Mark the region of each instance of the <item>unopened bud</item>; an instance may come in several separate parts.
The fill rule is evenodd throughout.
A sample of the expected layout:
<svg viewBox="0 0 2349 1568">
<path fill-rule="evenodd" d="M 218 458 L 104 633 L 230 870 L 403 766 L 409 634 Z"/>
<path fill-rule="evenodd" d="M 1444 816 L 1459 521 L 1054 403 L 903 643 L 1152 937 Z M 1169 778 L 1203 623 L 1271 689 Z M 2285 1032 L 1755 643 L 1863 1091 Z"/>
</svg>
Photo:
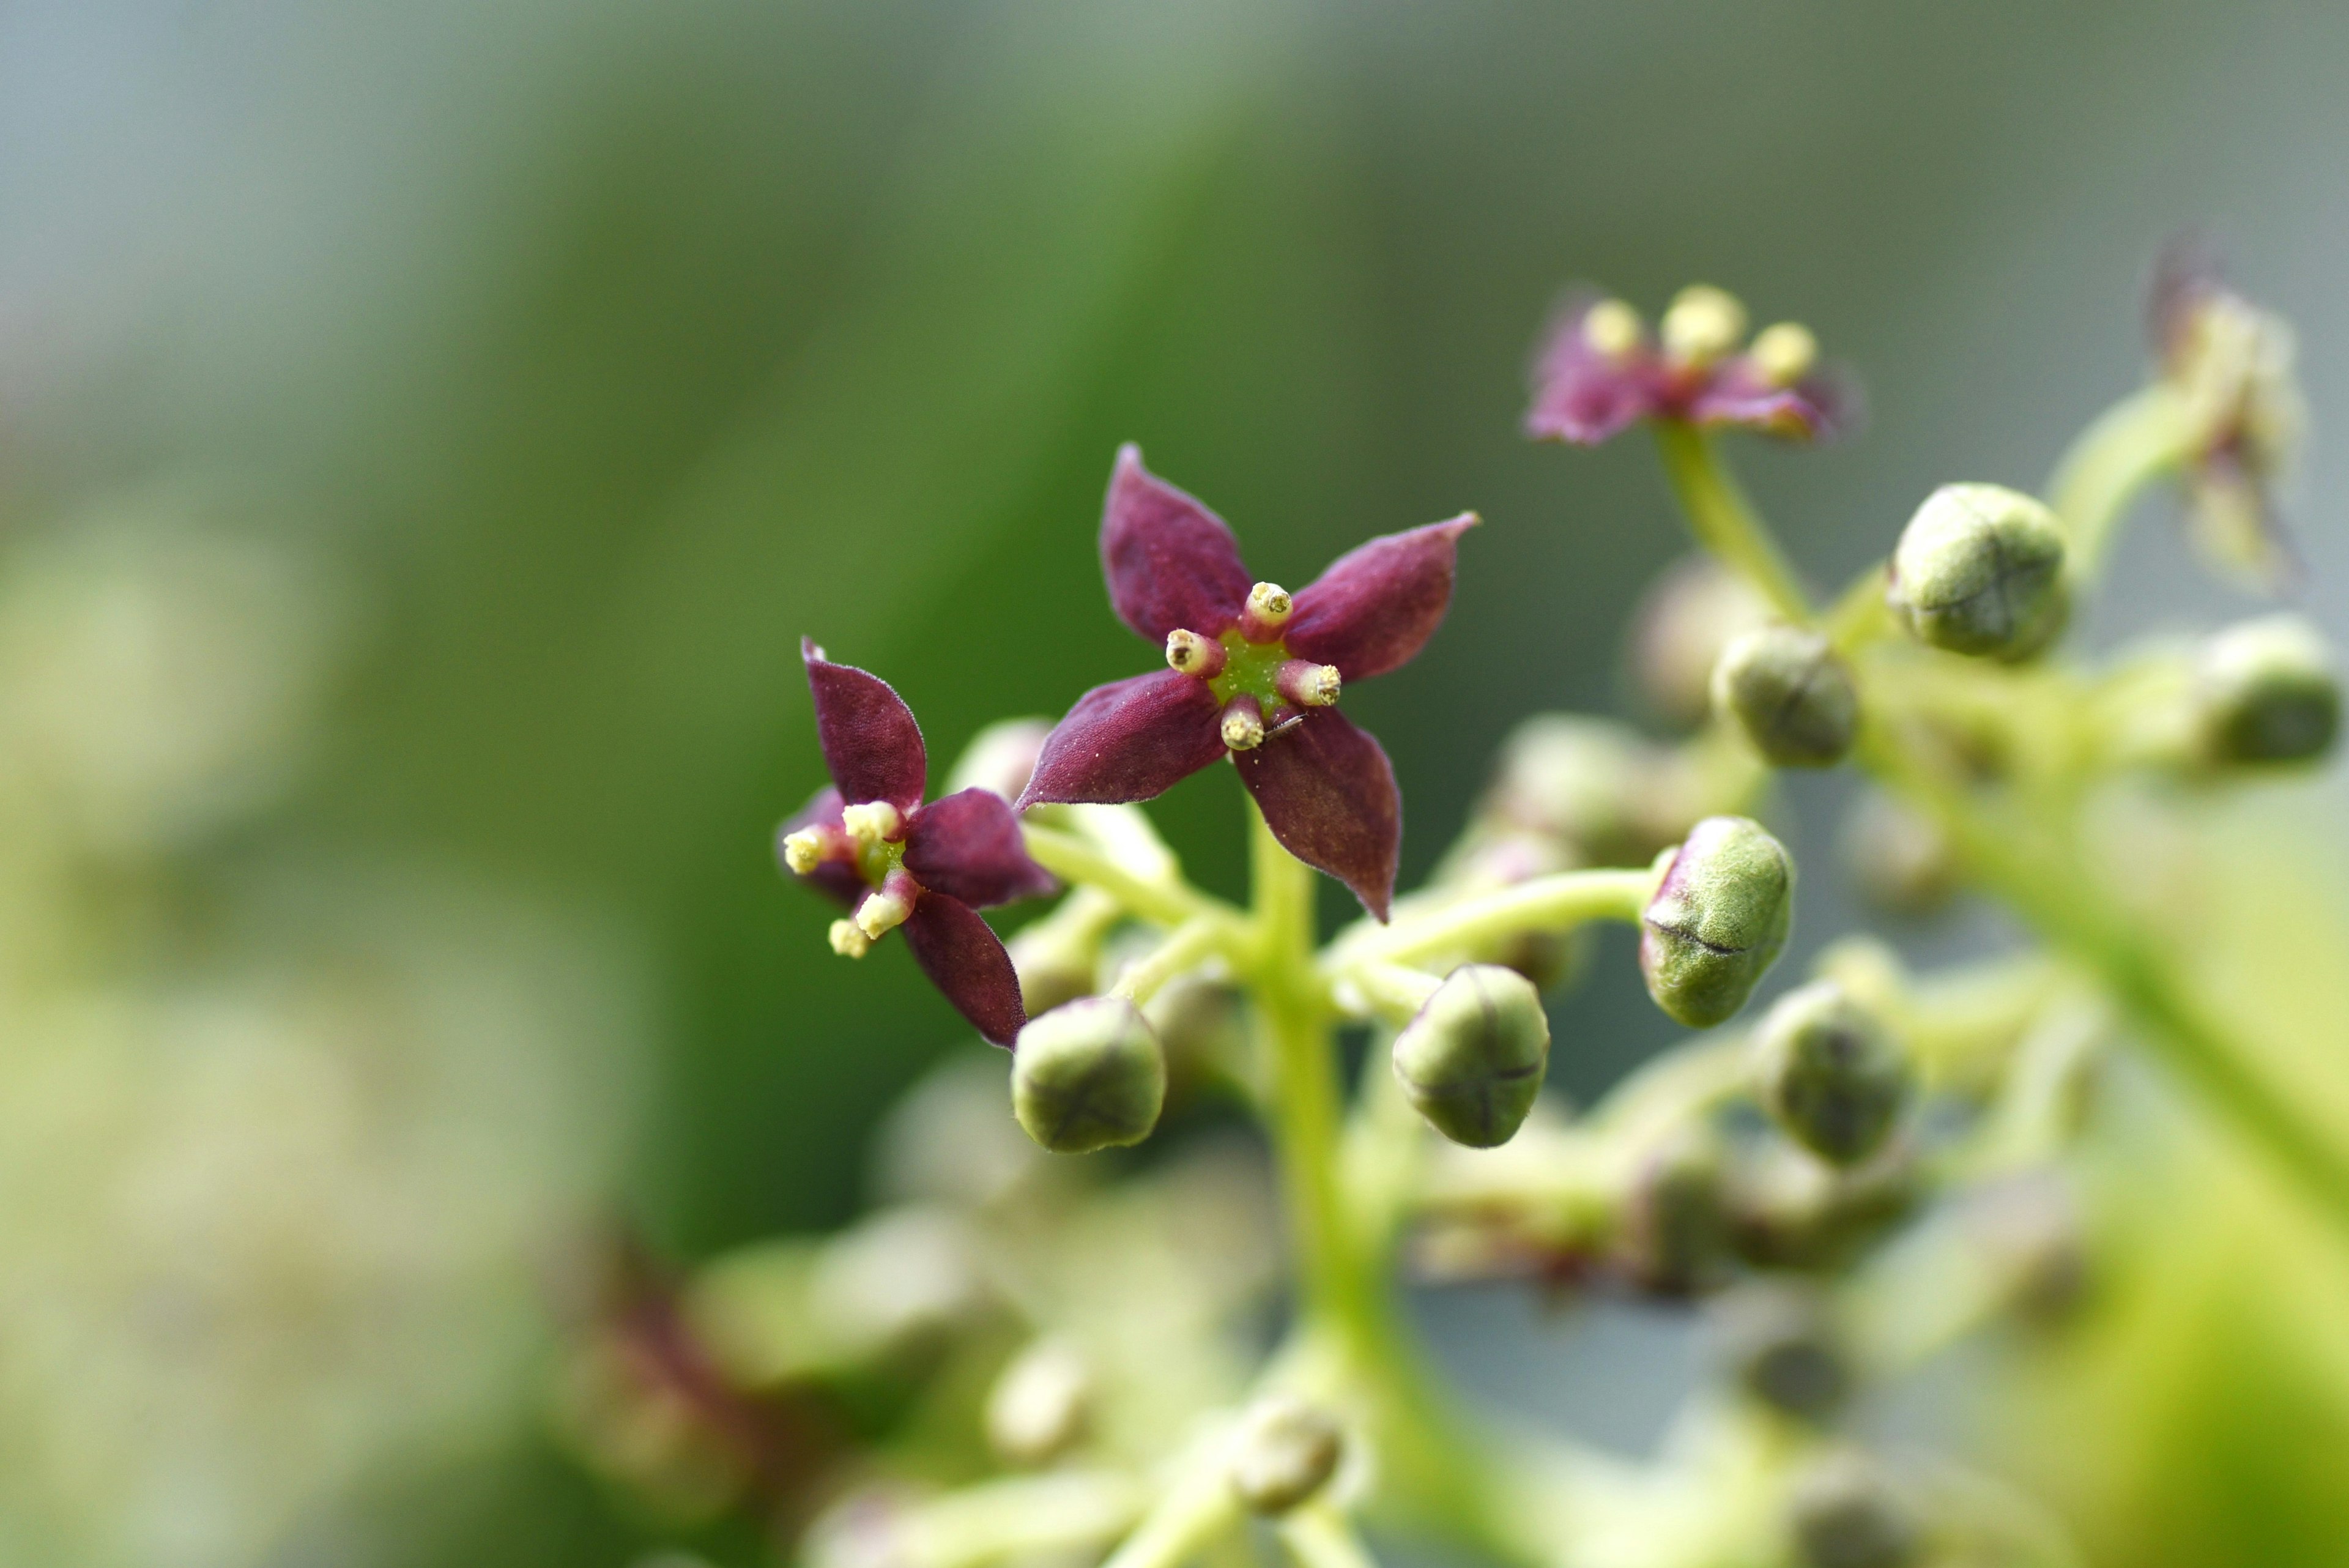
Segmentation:
<svg viewBox="0 0 2349 1568">
<path fill-rule="evenodd" d="M 2339 729 L 2342 705 L 2340 681 L 2328 644 L 2313 624 L 2295 614 L 2278 614 L 2242 623 L 2217 634 L 2205 646 L 2198 661 L 2197 687 L 2201 747 L 2206 757 L 2217 765 L 2256 765 L 2304 762 L 2320 756 L 2332 747 Z"/>
<path fill-rule="evenodd" d="M 1283 587 L 1268 582 L 1257 582 L 1251 587 L 1243 608 L 1242 624 L 1243 635 L 1251 642 L 1262 643 L 1275 640 L 1293 612 L 1292 596 Z"/>
<path fill-rule="evenodd" d="M 1857 732 L 1858 697 L 1850 670 L 1823 635 L 1781 622 L 1749 631 L 1727 644 L 1713 674 L 1712 690 L 1715 708 L 1733 720 L 1764 759 L 1780 766 L 1825 767 L 1838 762 L 1849 751 Z"/>
<path fill-rule="evenodd" d="M 1164 653 L 1167 664 L 1174 670 L 1204 680 L 1211 679 L 1221 672 L 1226 660 L 1226 651 L 1221 642 L 1187 629 L 1176 628 L 1166 635 Z"/>
<path fill-rule="evenodd" d="M 1747 318 L 1744 305 L 1729 293 L 1710 285 L 1694 285 L 1681 290 L 1661 319 L 1661 333 L 1666 351 L 1673 359 L 1689 364 L 1704 364 L 1716 360 L 1734 350 L 1746 333 Z"/>
<path fill-rule="evenodd" d="M 1023 1008 L 1030 1017 L 1038 1016 L 1071 1001 L 1091 994 L 1096 988 L 1096 944 L 1081 940 L 1051 924 L 1049 919 L 1022 929 L 1005 943 L 1020 986 Z"/>
<path fill-rule="evenodd" d="M 1717 816 L 1697 823 L 1676 851 L 1643 915 L 1640 961 L 1651 996 L 1666 1013 L 1691 1027 L 1710 1027 L 1734 1014 L 1783 947 L 1790 927 L 1794 866 L 1781 844 L 1747 817 Z"/>
<path fill-rule="evenodd" d="M 1788 1528 L 1802 1568 L 1905 1568 L 1919 1558 L 1920 1532 L 1911 1511 L 1876 1466 L 1857 1453 L 1838 1453 L 1815 1463 L 1796 1478 L 1788 1501 Z"/>
<path fill-rule="evenodd" d="M 1138 1143 L 1154 1128 L 1164 1106 L 1167 1067 L 1160 1043 L 1134 1005 L 1122 998 L 1104 996 L 1071 1002 L 1030 1020 L 1017 1037 L 1012 1075 L 1013 1105 L 1018 1120 L 1038 1145 L 1059 1153 L 1082 1153 Z"/>
<path fill-rule="evenodd" d="M 1220 721 L 1220 733 L 1224 744 L 1233 752 L 1250 750 L 1261 744 L 1265 737 L 1265 727 L 1259 704 L 1253 696 L 1243 693 L 1233 698 L 1224 708 Z"/>
<path fill-rule="evenodd" d="M 984 727 L 971 740 L 951 769 L 944 794 L 954 794 L 971 787 L 984 788 L 1009 801 L 1020 795 L 1030 779 L 1043 742 L 1053 726 L 1049 719 L 1029 718 L 1000 721 Z"/>
<path fill-rule="evenodd" d="M 812 828 L 799 830 L 784 836 L 781 844 L 784 861 L 788 868 L 796 875 L 804 877 L 812 873 L 823 860 L 826 836 Z"/>
<path fill-rule="evenodd" d="M 1328 707 L 1338 701 L 1341 688 L 1340 673 L 1335 666 L 1292 659 L 1281 664 L 1276 673 L 1276 688 L 1290 702 L 1308 707 Z"/>
<path fill-rule="evenodd" d="M 1853 808 L 1842 833 L 1841 854 L 1860 895 L 1872 905 L 1896 914 L 1924 915 L 1943 906 L 1957 890 L 1960 867 L 1949 837 L 1938 826 L 1899 801 L 1879 792 L 1869 792 Z"/>
<path fill-rule="evenodd" d="M 988 1442 L 999 1457 L 1015 1465 L 1032 1466 L 1048 1462 L 1082 1436 L 1092 1378 L 1081 1356 L 1068 1345 L 1046 1339 L 1026 1348 L 1000 1373 L 987 1399 L 983 1421 Z"/>
<path fill-rule="evenodd" d="M 1342 1451 L 1342 1434 L 1335 1420 L 1324 1411 L 1292 1397 L 1277 1396 L 1259 1400 L 1246 1413 L 1232 1443 L 1228 1471 L 1234 1490 L 1250 1511 L 1263 1516 L 1284 1513 L 1319 1491 L 1335 1471 Z"/>
<path fill-rule="evenodd" d="M 1711 708 L 1711 681 L 1723 649 L 1738 635 L 1767 621 L 1767 606 L 1744 581 L 1707 553 L 1684 556 L 1667 569 L 1645 593 L 1634 616 L 1629 655 L 1632 674 L 1640 694 L 1661 717 L 1680 727 L 1692 727 L 1704 721 Z"/>
<path fill-rule="evenodd" d="M 870 950 L 872 941 L 850 919 L 840 919 L 833 921 L 828 929 L 828 939 L 833 951 L 837 955 L 853 959 L 862 959 Z"/>
<path fill-rule="evenodd" d="M 1810 329 L 1796 322 L 1781 322 L 1765 328 L 1755 337 L 1748 351 L 1748 359 L 1764 380 L 1775 387 L 1788 387 L 1799 381 L 1816 367 L 1818 355 L 1818 343 Z"/>
<path fill-rule="evenodd" d="M 1839 981 L 1829 980 L 1806 984 L 1781 997 L 1764 1016 L 1754 1039 L 1762 1100 L 1790 1137 L 1822 1158 L 1840 1167 L 1857 1164 L 1882 1146 L 1909 1098 L 1914 1076 L 1905 1052 L 1876 1014 L 1857 1002 Z"/>
<path fill-rule="evenodd" d="M 1944 484 L 1929 497 L 1907 524 L 1893 556 L 1889 597 L 1892 608 L 1920 640 L 1951 652 L 2014 660 L 2034 654 L 2054 639 L 2066 619 L 2067 601 L 2063 574 L 2065 547 L 2061 524 L 2048 508 L 2030 496 L 1990 483 Z"/>
<path fill-rule="evenodd" d="M 1719 1327 L 1723 1360 L 1738 1385 L 1754 1399 L 1782 1412 L 1813 1421 L 1823 1419 L 1842 1405 L 1850 1389 L 1851 1369 L 1826 1298 L 1816 1290 L 1799 1285 L 1758 1283 L 1738 1288 L 1722 1302 Z"/>
<path fill-rule="evenodd" d="M 1593 305 L 1584 315 L 1580 329 L 1584 343 L 1594 352 L 1609 359 L 1621 360 L 1637 349 L 1643 337 L 1643 326 L 1637 310 L 1620 299 L 1609 298 Z"/>
<path fill-rule="evenodd" d="M 1395 1039 L 1392 1051 L 1392 1068 L 1410 1102 L 1429 1123 L 1452 1141 L 1477 1149 L 1495 1147 L 1514 1137 L 1541 1093 L 1551 1034 L 1538 991 L 1524 975 L 1495 964 L 1472 964 L 1454 969 Z"/>
<path fill-rule="evenodd" d="M 1627 1191 L 1619 1248 L 1625 1271 L 1640 1288 L 1661 1295 L 1686 1296 L 1716 1285 L 1728 1266 L 1732 1231 L 1720 1142 L 1708 1127 L 1686 1127 L 1672 1135 L 1642 1160 Z"/>
<path fill-rule="evenodd" d="M 855 927 L 867 940 L 876 940 L 910 918 L 922 891 L 913 877 L 901 867 L 888 872 L 880 888 L 868 895 L 857 907 L 853 917 Z"/>
<path fill-rule="evenodd" d="M 903 830 L 903 817 L 896 806 L 886 801 L 877 800 L 849 805 L 842 810 L 843 825 L 848 834 L 861 844 L 868 845 L 896 838 Z"/>
</svg>

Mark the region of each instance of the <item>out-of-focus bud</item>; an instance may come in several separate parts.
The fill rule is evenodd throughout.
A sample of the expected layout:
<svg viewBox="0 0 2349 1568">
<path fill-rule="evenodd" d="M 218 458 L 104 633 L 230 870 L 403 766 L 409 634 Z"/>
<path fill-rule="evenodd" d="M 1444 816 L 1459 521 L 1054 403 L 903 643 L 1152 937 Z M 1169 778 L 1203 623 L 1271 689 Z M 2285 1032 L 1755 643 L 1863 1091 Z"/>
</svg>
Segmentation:
<svg viewBox="0 0 2349 1568">
<path fill-rule="evenodd" d="M 1876 1465 L 1856 1452 L 1840 1452 L 1816 1462 L 1795 1478 L 1788 1500 L 1788 1527 L 1798 1562 L 1806 1568 L 1904 1568 L 1919 1560 L 1920 1529 L 1910 1507 Z"/>
<path fill-rule="evenodd" d="M 1723 1158 L 1718 1137 L 1708 1127 L 1687 1127 L 1669 1138 L 1642 1161 L 1627 1191 L 1618 1248 L 1622 1267 L 1636 1285 L 1659 1295 L 1695 1295 L 1720 1284 L 1729 1259 L 1730 1227 L 1724 1192 Z"/>
<path fill-rule="evenodd" d="M 871 1184 L 885 1203 L 925 1202 L 960 1207 L 984 1207 L 1009 1197 L 1050 1163 L 1002 1114 L 1004 1055 L 998 1048 L 975 1044 L 928 1072 L 886 1113 L 874 1145 Z"/>
<path fill-rule="evenodd" d="M 1123 998 L 1103 996 L 1072 1002 L 1033 1019 L 1022 1029 L 1015 1044 L 1012 1085 L 1014 1111 L 1021 1126 L 1040 1146 L 1058 1153 L 1083 1153 L 1141 1142 L 1154 1128 L 1164 1106 L 1167 1068 L 1161 1044 L 1138 1010 Z"/>
<path fill-rule="evenodd" d="M 968 743 L 951 769 L 944 793 L 950 794 L 972 787 L 984 788 L 1008 800 L 1016 800 L 1028 784 L 1043 741 L 1052 729 L 1052 721 L 1041 717 L 1005 720 L 985 726 Z"/>
<path fill-rule="evenodd" d="M 2234 626 L 2209 639 L 2197 661 L 2196 693 L 2199 745 L 2205 759 L 2218 766 L 2292 763 L 2316 759 L 2331 749 L 2339 731 L 2342 703 L 2340 680 L 2329 646 L 2320 631 L 2302 616 L 2280 613 Z"/>
<path fill-rule="evenodd" d="M 1769 607 L 1740 578 L 1708 554 L 1697 553 L 1676 561 L 1650 587 L 1635 614 L 1630 649 L 1630 666 L 1640 694 L 1660 717 L 1684 729 L 1702 722 L 1710 709 L 1710 683 L 1723 648 L 1734 638 L 1766 622 Z"/>
<path fill-rule="evenodd" d="M 1733 1247 L 1740 1257 L 1757 1267 L 1830 1273 L 1848 1267 L 1915 1211 L 1922 1195 L 1919 1170 L 1905 1144 L 1891 1143 L 1878 1158 L 1849 1170 L 1830 1165 L 1788 1141 L 1770 1140 L 1749 1151 L 1735 1166 L 1726 1194 Z"/>
<path fill-rule="evenodd" d="M 1796 1284 L 1756 1283 L 1731 1292 L 1720 1304 L 1719 1333 L 1723 1363 L 1739 1386 L 1754 1398 L 1785 1414 L 1816 1422 L 1833 1414 L 1846 1400 L 1853 1379 L 1850 1366 L 1826 1297 L 1818 1290 Z"/>
<path fill-rule="evenodd" d="M 1005 943 L 1019 981 L 1024 1012 L 1035 1018 L 1095 992 L 1101 942 L 1098 922 L 1061 918 L 1061 910 L 1019 930 Z M 1085 895 L 1081 888 L 1071 902 Z"/>
<path fill-rule="evenodd" d="M 1082 1357 L 1062 1341 L 1045 1339 L 1026 1347 L 1006 1366 L 990 1390 L 984 1411 L 984 1426 L 990 1447 L 1008 1463 L 1022 1466 L 1042 1465 L 1064 1451 L 1083 1435 L 1092 1379 Z"/>
<path fill-rule="evenodd" d="M 884 1354 L 941 1331 L 971 1315 L 986 1300 L 986 1287 L 974 1259 L 969 1231 L 957 1217 L 936 1210 L 910 1206 L 876 1214 L 823 1243 L 808 1279 L 806 1308 L 812 1328 L 846 1361 L 854 1362 Z"/>
<path fill-rule="evenodd" d="M 1229 1459 L 1229 1475 L 1234 1490 L 1249 1510 L 1262 1516 L 1284 1513 L 1319 1491 L 1336 1470 L 1343 1448 L 1342 1434 L 1333 1417 L 1315 1407 L 1290 1397 L 1274 1396 L 1258 1401 L 1247 1410 L 1233 1438 Z"/>
<path fill-rule="evenodd" d="M 1238 994 L 1227 983 L 1190 973 L 1165 983 L 1143 1009 L 1144 1018 L 1160 1039 L 1167 1063 L 1171 1086 L 1177 1090 L 1220 1067 L 1229 1071 L 1246 1059 L 1246 1019 Z"/>
<path fill-rule="evenodd" d="M 1483 810 L 1490 817 L 1516 828 L 1553 836 L 1576 847 L 1590 865 L 1640 864 L 1663 846 L 1652 840 L 1647 804 L 1666 760 L 1662 753 L 1627 725 L 1578 715 L 1540 713 L 1521 722 L 1504 742 Z"/>
<path fill-rule="evenodd" d="M 1910 1096 L 1914 1077 L 1907 1055 L 1880 1018 L 1857 1002 L 1842 983 L 1829 979 L 1806 984 L 1780 998 L 1764 1016 L 1754 1039 L 1762 1101 L 1788 1135 L 1826 1160 L 1841 1167 L 1859 1163 L 1883 1146 Z"/>
<path fill-rule="evenodd" d="M 1539 1096 L 1551 1038 L 1539 992 L 1523 975 L 1496 964 L 1468 964 L 1454 970 L 1394 1040 L 1392 1068 L 1412 1105 L 1429 1124 L 1457 1144 L 1480 1148 L 1497 1147 L 1514 1136 Z"/>
<path fill-rule="evenodd" d="M 1960 877 L 1959 861 L 1946 835 L 1934 824 L 1881 791 L 1864 793 L 1847 818 L 1841 838 L 1841 855 L 1861 898 L 1889 913 L 1914 916 L 1927 915 L 1944 906 L 1956 891 Z"/>
<path fill-rule="evenodd" d="M 1726 645 L 1712 677 L 1713 701 L 1767 762 L 1785 767 L 1826 767 L 1843 759 L 1857 737 L 1859 700 L 1851 670 L 1822 634 L 1780 622 L 1744 633 Z"/>
<path fill-rule="evenodd" d="M 901 1485 L 869 1485 L 847 1493 L 819 1512 L 802 1533 L 793 1556 L 807 1568 L 905 1568 L 907 1523 L 921 1494 Z"/>
<path fill-rule="evenodd" d="M 2068 611 L 2063 568 L 2065 547 L 2061 524 L 2044 505 L 2026 494 L 1989 483 L 1944 484 L 1927 498 L 1906 527 L 1893 556 L 1888 597 L 1893 611 L 1920 640 L 1951 652 L 2011 660 L 2024 659 L 2044 648 L 2061 631 Z"/>
<path fill-rule="evenodd" d="M 1794 869 L 1784 846 L 1748 818 L 1723 816 L 1699 822 L 1672 857 L 1642 918 L 1640 964 L 1651 995 L 1665 1013 L 1692 1027 L 1710 1027 L 1734 1014 L 1778 954 L 1790 929 Z"/>
</svg>

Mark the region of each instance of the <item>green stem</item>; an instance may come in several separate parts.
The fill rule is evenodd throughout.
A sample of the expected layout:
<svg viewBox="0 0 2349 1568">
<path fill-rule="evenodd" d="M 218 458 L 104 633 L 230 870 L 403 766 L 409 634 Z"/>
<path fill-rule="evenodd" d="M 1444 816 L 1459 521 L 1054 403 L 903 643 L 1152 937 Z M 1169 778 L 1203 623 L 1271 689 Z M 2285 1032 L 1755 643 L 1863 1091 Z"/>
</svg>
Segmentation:
<svg viewBox="0 0 2349 1568">
<path fill-rule="evenodd" d="M 1371 928 L 1335 943 L 1325 968 L 1341 970 L 1367 963 L 1408 963 L 1423 958 L 1472 950 L 1516 935 L 1537 930 L 1562 930 L 1595 919 L 1637 922 L 1653 891 L 1657 874 L 1651 869 L 1632 870 L 1578 870 L 1550 874 L 1461 901 L 1387 928 Z"/>
<path fill-rule="evenodd" d="M 1775 540 L 1728 472 L 1715 458 L 1710 438 L 1697 428 L 1679 421 L 1662 421 L 1653 426 L 1667 476 L 1700 544 L 1761 593 L 1783 617 L 1798 624 L 1810 624 L 1815 615 L 1804 587 Z"/>
<path fill-rule="evenodd" d="M 1155 950 L 1126 969 L 1112 988 L 1112 993 L 1142 1007 L 1164 985 L 1232 943 L 1236 922 L 1218 916 L 1198 916 L 1174 930 Z"/>
<path fill-rule="evenodd" d="M 2080 434 L 2060 462 L 2049 487 L 2051 505 L 2066 526 L 2069 546 L 2066 571 L 2075 581 L 2091 580 L 2101 566 L 2123 514 L 2146 486 L 2175 469 L 2183 459 L 2192 431 L 2183 400 L 2168 385 L 2157 382 L 2113 405 Z"/>
<path fill-rule="evenodd" d="M 1278 1525 L 1277 1534 L 1300 1568 L 1376 1568 L 1375 1563 L 1345 1516 L 1325 1501 L 1313 1501 L 1291 1511 Z"/>
<path fill-rule="evenodd" d="M 1237 918 L 1237 911 L 1181 881 L 1146 878 L 1136 875 L 1082 837 L 1053 828 L 1023 823 L 1022 829 L 1028 854 L 1048 871 L 1067 882 L 1096 888 L 1118 900 L 1130 913 L 1151 923 L 1172 929 L 1201 917 Z"/>
<path fill-rule="evenodd" d="M 1218 1536 L 1240 1525 L 1242 1511 L 1218 1455 L 1208 1454 L 1186 1465 L 1176 1481 L 1104 1563 L 1102 1568 L 1180 1568 Z"/>
</svg>

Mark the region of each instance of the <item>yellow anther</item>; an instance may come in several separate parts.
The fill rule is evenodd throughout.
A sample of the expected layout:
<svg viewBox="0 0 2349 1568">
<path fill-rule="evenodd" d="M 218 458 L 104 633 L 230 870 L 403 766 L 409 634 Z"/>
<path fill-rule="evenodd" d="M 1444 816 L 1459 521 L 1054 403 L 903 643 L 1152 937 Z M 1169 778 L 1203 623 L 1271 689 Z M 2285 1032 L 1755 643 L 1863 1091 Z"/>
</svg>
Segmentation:
<svg viewBox="0 0 2349 1568">
<path fill-rule="evenodd" d="M 1817 363 L 1818 345 L 1813 332 L 1799 323 L 1781 322 L 1767 327 L 1754 337 L 1747 356 L 1758 374 L 1772 386 L 1789 387 L 1808 375 Z"/>
<path fill-rule="evenodd" d="M 787 835 L 781 843 L 786 865 L 794 874 L 804 877 L 812 873 L 823 858 L 823 836 L 814 829 L 802 829 Z"/>
<path fill-rule="evenodd" d="M 1277 672 L 1276 682 L 1281 696 L 1300 706 L 1323 707 L 1336 704 L 1343 683 L 1336 666 L 1313 664 L 1309 661 L 1293 659 L 1284 663 Z"/>
<path fill-rule="evenodd" d="M 1639 348 L 1645 329 L 1637 311 L 1623 300 L 1609 298 L 1592 306 L 1584 316 L 1580 330 L 1586 347 L 1609 359 L 1623 359 Z"/>
<path fill-rule="evenodd" d="M 1747 317 L 1744 306 L 1727 292 L 1709 285 L 1694 285 L 1682 290 L 1662 317 L 1661 332 L 1667 353 L 1674 359 L 1688 364 L 1708 364 L 1733 351 L 1745 336 Z"/>
<path fill-rule="evenodd" d="M 1235 752 L 1253 749 L 1261 744 L 1265 737 L 1265 728 L 1258 705 L 1253 699 L 1245 696 L 1234 700 L 1224 711 L 1220 723 L 1220 735 L 1226 747 Z"/>
<path fill-rule="evenodd" d="M 894 838 L 903 828 L 903 817 L 897 808 L 888 801 L 873 801 L 846 805 L 842 812 L 843 823 L 847 832 L 862 845 L 870 845 Z"/>
<path fill-rule="evenodd" d="M 883 888 L 867 896 L 857 908 L 853 918 L 855 928 L 868 940 L 876 940 L 906 920 L 913 911 L 913 900 L 902 891 L 885 885 Z"/>
<path fill-rule="evenodd" d="M 835 954 L 853 959 L 861 959 L 871 950 L 871 940 L 848 918 L 832 921 L 828 930 L 829 942 Z"/>
<path fill-rule="evenodd" d="M 1286 589 L 1269 582 L 1257 582 L 1250 589 L 1247 603 L 1247 610 L 1254 619 L 1267 627 L 1278 627 L 1286 622 L 1293 609 L 1292 597 Z"/>
<path fill-rule="evenodd" d="M 1226 652 L 1221 643 L 1190 630 L 1178 628 L 1166 635 L 1165 656 L 1169 667 L 1177 671 L 1209 680 L 1220 671 L 1226 660 Z"/>
</svg>

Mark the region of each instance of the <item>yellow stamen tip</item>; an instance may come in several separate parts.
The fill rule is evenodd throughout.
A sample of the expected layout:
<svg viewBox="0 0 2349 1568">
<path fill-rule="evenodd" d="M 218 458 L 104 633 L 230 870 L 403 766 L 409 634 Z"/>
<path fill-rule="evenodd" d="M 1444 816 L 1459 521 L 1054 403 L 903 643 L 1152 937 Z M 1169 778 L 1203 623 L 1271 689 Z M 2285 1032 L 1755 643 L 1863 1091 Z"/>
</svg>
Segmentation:
<svg viewBox="0 0 2349 1568">
<path fill-rule="evenodd" d="M 786 836 L 783 841 L 784 859 L 790 870 L 802 877 L 812 874 L 822 860 L 823 845 L 821 836 L 812 830 L 800 830 Z"/>
<path fill-rule="evenodd" d="M 869 844 L 894 838 L 903 828 L 902 815 L 894 805 L 885 800 L 849 805 L 843 809 L 843 823 L 847 832 L 861 843 Z"/>
<path fill-rule="evenodd" d="M 1818 344 L 1810 330 L 1797 322 L 1780 322 L 1766 328 L 1754 337 L 1748 355 L 1756 371 L 1770 384 L 1779 387 L 1791 386 L 1811 372 L 1818 359 Z"/>
<path fill-rule="evenodd" d="M 1253 586 L 1247 597 L 1247 607 L 1259 620 L 1276 625 L 1286 620 L 1293 610 L 1292 597 L 1286 589 L 1269 582 L 1259 582 Z"/>
<path fill-rule="evenodd" d="M 1631 354 L 1639 346 L 1643 336 L 1643 325 L 1637 312 L 1625 301 L 1609 298 L 1594 305 L 1583 317 L 1581 333 L 1584 343 L 1593 351 L 1609 359 L 1621 359 Z"/>
<path fill-rule="evenodd" d="M 1265 737 L 1265 729 L 1260 711 L 1252 701 L 1236 701 L 1226 708 L 1221 719 L 1220 731 L 1222 741 L 1232 751 L 1250 750 L 1261 744 Z"/>
<path fill-rule="evenodd" d="M 871 950 L 871 940 L 848 919 L 840 919 L 832 922 L 827 932 L 830 944 L 834 954 L 853 959 L 861 959 Z"/>
<path fill-rule="evenodd" d="M 1674 359 L 1692 364 L 1710 363 L 1733 351 L 1745 336 L 1747 318 L 1744 305 L 1729 293 L 1709 285 L 1693 285 L 1680 292 L 1664 316 L 1660 327 L 1667 353 Z"/>
</svg>

